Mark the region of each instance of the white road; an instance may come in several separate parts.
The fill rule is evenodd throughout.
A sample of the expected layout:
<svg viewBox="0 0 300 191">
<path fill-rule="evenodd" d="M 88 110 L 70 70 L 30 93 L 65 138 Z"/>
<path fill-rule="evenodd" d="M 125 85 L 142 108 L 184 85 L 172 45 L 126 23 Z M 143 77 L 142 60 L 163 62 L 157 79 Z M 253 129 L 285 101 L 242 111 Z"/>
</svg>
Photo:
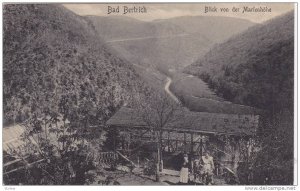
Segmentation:
<svg viewBox="0 0 300 191">
<path fill-rule="evenodd" d="M 188 34 L 177 34 L 179 35 L 174 35 L 162 36 L 154 37 L 156 36 L 150 37 L 152 36 L 148 37 L 139 37 L 135 38 L 119 39 L 106 41 L 106 43 L 113 43 L 117 42 L 132 41 L 139 40 L 154 39 L 160 39 L 167 38 L 180 37 L 190 35 Z"/>
<path fill-rule="evenodd" d="M 167 77 L 167 83 L 166 83 L 164 88 L 168 95 L 170 95 L 170 96 L 175 102 L 180 103 L 179 99 L 171 92 L 169 88 L 172 81 L 173 80 L 169 77 Z"/>
</svg>

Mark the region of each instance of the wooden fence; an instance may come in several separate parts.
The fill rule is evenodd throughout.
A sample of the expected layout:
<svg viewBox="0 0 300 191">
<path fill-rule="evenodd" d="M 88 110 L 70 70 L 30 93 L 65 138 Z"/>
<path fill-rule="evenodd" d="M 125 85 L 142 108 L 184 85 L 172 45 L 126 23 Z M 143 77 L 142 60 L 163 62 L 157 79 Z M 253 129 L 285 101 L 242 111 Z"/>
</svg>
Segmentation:
<svg viewBox="0 0 300 191">
<path fill-rule="evenodd" d="M 100 152 L 98 156 L 98 160 L 96 161 L 98 161 L 100 165 L 105 165 L 110 166 L 112 165 L 118 160 L 119 156 L 116 152 L 110 151 L 108 152 Z"/>
</svg>

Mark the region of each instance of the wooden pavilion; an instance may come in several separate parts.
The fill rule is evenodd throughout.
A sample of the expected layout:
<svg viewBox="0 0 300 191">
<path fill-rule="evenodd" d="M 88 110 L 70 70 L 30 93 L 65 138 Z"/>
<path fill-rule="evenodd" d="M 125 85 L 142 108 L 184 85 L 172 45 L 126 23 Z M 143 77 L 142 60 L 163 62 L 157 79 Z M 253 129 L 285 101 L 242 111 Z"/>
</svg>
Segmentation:
<svg viewBox="0 0 300 191">
<path fill-rule="evenodd" d="M 235 171 L 240 163 L 247 162 L 249 156 L 254 148 L 253 145 L 253 137 L 256 133 L 259 122 L 259 115 L 253 115 L 223 114 L 219 113 L 193 112 L 186 110 L 184 114 L 185 118 L 184 121 L 179 120 L 175 123 L 171 123 L 162 129 L 162 150 L 166 153 L 173 153 L 173 155 L 184 152 L 189 154 L 192 158 L 201 156 L 204 151 L 209 151 L 213 156 L 217 164 L 223 168 L 229 168 Z M 118 111 L 107 121 L 107 125 L 117 131 L 120 135 L 120 139 L 119 144 L 115 145 L 115 149 L 127 154 L 127 156 L 135 155 L 139 152 L 143 152 L 143 150 L 139 151 L 139 148 L 148 143 L 153 146 L 154 138 L 154 130 L 150 127 L 139 117 L 134 109 L 126 107 L 123 107 Z M 184 122 L 190 122 L 194 122 L 186 126 Z M 169 160 L 164 158 L 167 154 L 163 155 L 164 160 Z"/>
</svg>

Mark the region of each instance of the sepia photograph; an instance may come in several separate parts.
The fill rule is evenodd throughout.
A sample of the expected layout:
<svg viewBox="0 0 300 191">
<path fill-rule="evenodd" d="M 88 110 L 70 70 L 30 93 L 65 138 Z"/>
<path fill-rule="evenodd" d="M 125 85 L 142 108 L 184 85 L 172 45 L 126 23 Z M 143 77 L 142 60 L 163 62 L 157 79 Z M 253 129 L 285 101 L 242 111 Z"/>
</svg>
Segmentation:
<svg viewBox="0 0 300 191">
<path fill-rule="evenodd" d="M 58 3 L 2 3 L 2 96 L 2 186 L 56 185 L 115 186 L 195 186 L 206 187 L 233 186 L 285 186 L 283 190 L 294 190 L 297 183 L 297 126 L 295 113 L 297 109 L 295 102 L 297 72 L 295 68 L 297 62 L 295 50 L 297 46 L 297 3 L 286 2 L 282 3 L 215 3 L 211 2 L 183 3 L 160 2 L 156 3 Z M 255 187 L 261 190 L 271 187 Z"/>
</svg>

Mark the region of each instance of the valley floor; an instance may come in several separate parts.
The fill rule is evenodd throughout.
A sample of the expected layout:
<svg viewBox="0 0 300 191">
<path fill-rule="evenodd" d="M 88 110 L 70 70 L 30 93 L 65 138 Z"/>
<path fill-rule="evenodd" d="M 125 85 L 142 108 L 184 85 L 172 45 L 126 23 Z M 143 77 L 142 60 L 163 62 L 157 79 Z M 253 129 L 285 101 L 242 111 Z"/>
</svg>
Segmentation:
<svg viewBox="0 0 300 191">
<path fill-rule="evenodd" d="M 177 72 L 172 73 L 172 80 L 171 84 L 169 84 L 171 92 L 188 108 L 193 111 L 201 112 L 220 113 L 244 114 L 253 114 L 257 112 L 256 109 L 248 106 L 236 104 L 225 100 L 217 95 L 210 89 L 206 83 L 199 78 L 195 76 L 183 73 Z M 166 82 L 169 83 L 171 82 Z"/>
</svg>

